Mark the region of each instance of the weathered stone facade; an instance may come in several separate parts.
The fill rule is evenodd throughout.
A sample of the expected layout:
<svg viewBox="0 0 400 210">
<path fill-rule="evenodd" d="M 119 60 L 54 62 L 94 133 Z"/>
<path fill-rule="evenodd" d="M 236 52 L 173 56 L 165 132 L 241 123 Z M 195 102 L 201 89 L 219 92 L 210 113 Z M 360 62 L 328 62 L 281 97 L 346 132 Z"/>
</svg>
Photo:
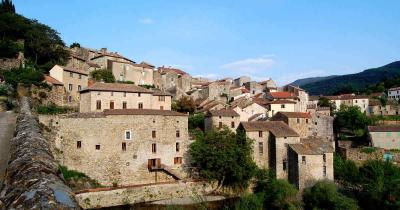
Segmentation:
<svg viewBox="0 0 400 210">
<path fill-rule="evenodd" d="M 235 111 L 226 109 L 221 109 L 223 110 L 210 110 L 206 115 L 204 123 L 205 123 L 204 126 L 206 130 L 211 130 L 209 129 L 215 128 L 220 129 L 224 127 L 228 127 L 231 131 L 235 132 L 238 127 L 240 123 L 240 117 Z"/>
<path fill-rule="evenodd" d="M 172 91 L 175 93 L 174 96 L 175 99 L 179 99 L 182 95 L 191 89 L 191 83 L 192 77 L 187 73 L 179 69 L 175 68 L 159 67 L 158 70 L 157 70 L 153 72 L 154 76 L 154 83 L 155 87 L 160 89 L 164 91 Z"/>
<path fill-rule="evenodd" d="M 55 161 L 51 153 L 48 141 L 43 137 L 36 117 L 32 113 L 27 97 L 23 97 L 20 101 L 20 112 L 17 121 L 16 135 L 11 141 L 11 155 L 3 186 L 0 193 L 0 209 L 80 209 L 70 188 L 64 184 L 58 169 L 58 165 Z"/>
<path fill-rule="evenodd" d="M 25 60 L 24 55 L 21 51 L 16 58 L 0 58 L 0 69 L 7 69 L 18 68 L 25 65 Z"/>
<path fill-rule="evenodd" d="M 54 132 L 56 149 L 61 151 L 56 157 L 61 164 L 69 168 L 83 172 L 103 185 L 109 186 L 114 185 L 128 185 L 152 183 L 184 178 L 186 174 L 184 168 L 187 159 L 186 154 L 189 142 L 188 131 L 188 116 L 172 111 L 150 110 L 107 110 L 103 113 L 81 114 L 59 117 L 40 116 L 40 120 Z"/>
<path fill-rule="evenodd" d="M 297 112 L 279 112 L 271 118 L 271 121 L 282 121 L 286 123 L 287 124 L 299 134 L 301 138 L 304 138 L 310 136 L 311 124 L 312 119 L 310 114 L 309 113 Z"/>
<path fill-rule="evenodd" d="M 394 149 L 400 149 L 400 125 L 380 125 L 376 126 L 368 126 L 368 136 L 372 146 L 389 150 Z"/>
</svg>

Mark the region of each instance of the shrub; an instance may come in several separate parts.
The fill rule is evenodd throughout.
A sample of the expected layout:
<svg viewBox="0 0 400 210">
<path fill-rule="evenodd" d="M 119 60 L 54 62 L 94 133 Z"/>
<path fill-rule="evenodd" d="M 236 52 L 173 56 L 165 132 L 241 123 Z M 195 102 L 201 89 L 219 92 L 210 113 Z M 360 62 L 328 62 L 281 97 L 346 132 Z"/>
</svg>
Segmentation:
<svg viewBox="0 0 400 210">
<path fill-rule="evenodd" d="M 124 81 L 118 80 L 117 83 L 128 84 L 135 84 L 135 82 L 131 81 Z"/>
<path fill-rule="evenodd" d="M 197 113 L 199 114 L 194 114 L 189 116 L 188 123 L 188 124 L 189 129 L 195 129 L 200 128 L 198 129 L 204 130 L 204 123 L 205 115 L 202 113 Z"/>
<path fill-rule="evenodd" d="M 39 105 L 36 109 L 38 114 L 52 115 L 57 114 L 64 114 L 69 112 L 73 110 L 72 109 L 67 107 L 62 107 L 52 104 L 50 105 Z"/>
<path fill-rule="evenodd" d="M 96 81 L 102 81 L 108 83 L 114 83 L 116 81 L 114 76 L 112 72 L 106 69 L 99 69 L 101 70 L 96 70 L 91 72 L 90 74 L 92 78 Z"/>
<path fill-rule="evenodd" d="M 74 170 L 70 170 L 65 166 L 60 165 L 59 168 L 59 169 L 63 176 L 65 180 L 69 180 L 73 178 L 90 178 L 87 175 L 81 172 Z"/>
<path fill-rule="evenodd" d="M 241 197 L 235 204 L 235 210 L 262 210 L 263 208 L 263 202 L 264 196 L 261 194 L 251 194 Z"/>
<path fill-rule="evenodd" d="M 363 147 L 361 150 L 362 153 L 370 154 L 378 150 L 376 149 L 378 148 L 372 147 Z"/>
</svg>

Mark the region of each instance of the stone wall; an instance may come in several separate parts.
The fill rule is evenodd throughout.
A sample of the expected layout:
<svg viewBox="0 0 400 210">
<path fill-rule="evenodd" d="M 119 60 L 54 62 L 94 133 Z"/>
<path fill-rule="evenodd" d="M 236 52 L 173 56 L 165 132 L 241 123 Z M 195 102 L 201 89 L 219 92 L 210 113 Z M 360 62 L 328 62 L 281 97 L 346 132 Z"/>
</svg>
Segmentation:
<svg viewBox="0 0 400 210">
<path fill-rule="evenodd" d="M 49 148 L 49 144 L 43 136 L 36 117 L 31 112 L 30 104 L 27 97 L 23 97 L 20 101 L 20 113 L 17 119 L 16 135 L 11 141 L 11 147 L 10 151 L 11 155 L 8 167 L 6 173 L 4 183 L 0 193 L 0 209 L 80 209 L 70 188 L 65 185 L 59 171 L 58 166 L 53 157 Z"/>
<path fill-rule="evenodd" d="M 79 203 L 84 209 L 95 208 L 118 206 L 130 204 L 176 198 L 185 197 L 191 197 L 195 200 L 200 198 L 200 196 L 210 193 L 213 188 L 209 183 L 199 182 L 170 182 L 172 183 L 146 185 L 128 188 L 96 190 L 86 192 L 78 193 L 76 197 Z"/>
<path fill-rule="evenodd" d="M 24 54 L 20 52 L 17 58 L 0 58 L 0 69 L 6 69 L 19 68 L 19 67 L 24 65 L 25 60 L 24 58 Z"/>
</svg>

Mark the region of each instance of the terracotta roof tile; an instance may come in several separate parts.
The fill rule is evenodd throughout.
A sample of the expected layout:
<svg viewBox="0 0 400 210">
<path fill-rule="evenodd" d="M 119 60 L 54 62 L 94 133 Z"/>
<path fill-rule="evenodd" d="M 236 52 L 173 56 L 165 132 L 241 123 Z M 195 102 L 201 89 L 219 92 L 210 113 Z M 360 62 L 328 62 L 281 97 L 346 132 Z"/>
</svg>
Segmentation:
<svg viewBox="0 0 400 210">
<path fill-rule="evenodd" d="M 321 138 L 315 137 L 310 137 L 308 138 L 302 139 L 300 140 L 300 144 L 289 144 L 289 147 L 293 150 L 298 154 L 307 155 L 322 155 L 326 153 L 333 153 L 334 149 L 331 142 L 322 140 Z"/>
<path fill-rule="evenodd" d="M 400 132 L 400 125 L 381 125 L 377 126 L 368 126 L 368 131 L 371 132 Z"/>
<path fill-rule="evenodd" d="M 63 83 L 56 79 L 48 75 L 45 75 L 44 77 L 45 81 L 49 82 L 50 84 L 57 85 L 63 85 Z"/>
<path fill-rule="evenodd" d="M 206 114 L 209 116 L 217 116 L 230 117 L 234 116 L 232 117 L 239 117 L 240 115 L 238 113 L 231 109 L 223 109 L 219 110 L 211 110 Z"/>
<path fill-rule="evenodd" d="M 96 56 L 91 59 L 92 60 L 102 57 L 106 56 L 111 57 L 123 59 L 129 61 L 133 63 L 135 63 L 134 61 L 123 56 L 115 52 L 116 53 L 112 52 L 103 52 L 97 51 L 99 52 L 96 52 L 100 54 Z"/>
<path fill-rule="evenodd" d="M 282 100 L 284 99 L 280 100 L 270 101 L 264 102 L 267 104 L 296 104 L 296 102 L 289 100 Z"/>
<path fill-rule="evenodd" d="M 241 124 L 246 131 L 270 131 L 274 136 L 279 137 L 299 137 L 299 134 L 282 121 L 255 121 L 251 122 L 241 122 Z"/>
<path fill-rule="evenodd" d="M 104 113 L 106 116 L 109 115 L 153 115 L 172 116 L 187 116 L 186 114 L 173 111 L 169 110 L 164 110 L 146 109 L 106 109 L 105 108 Z"/>
<path fill-rule="evenodd" d="M 158 70 L 159 73 L 161 74 L 170 73 L 168 72 L 173 72 L 177 74 L 186 75 L 188 74 L 182 70 L 175 68 L 159 67 Z"/>
<path fill-rule="evenodd" d="M 311 118 L 311 114 L 306 112 L 278 112 L 277 115 L 280 114 L 285 116 L 289 118 Z"/>
<path fill-rule="evenodd" d="M 125 92 L 144 93 L 152 93 L 154 92 L 145 88 L 141 87 L 131 84 L 111 83 L 103 83 L 97 82 L 83 90 L 80 92 L 95 91 L 106 91 Z"/>
<path fill-rule="evenodd" d="M 281 99 L 296 98 L 296 96 L 289 92 L 270 92 L 268 93 L 272 98 L 277 99 Z"/>
</svg>

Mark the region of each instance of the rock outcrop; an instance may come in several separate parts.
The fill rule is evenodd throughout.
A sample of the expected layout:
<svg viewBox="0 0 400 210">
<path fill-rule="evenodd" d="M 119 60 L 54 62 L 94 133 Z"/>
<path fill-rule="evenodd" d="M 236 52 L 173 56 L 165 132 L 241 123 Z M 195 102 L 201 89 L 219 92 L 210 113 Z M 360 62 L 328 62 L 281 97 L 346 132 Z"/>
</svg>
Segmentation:
<svg viewBox="0 0 400 210">
<path fill-rule="evenodd" d="M 63 180 L 59 171 L 58 165 L 54 159 L 47 141 L 43 136 L 36 117 L 32 114 L 29 100 L 24 96 L 20 101 L 20 112 L 18 116 L 15 136 L 11 141 L 11 155 L 4 182 L 0 194 L 0 209 L 80 209 L 75 199 L 72 191 L 69 187 L 65 185 Z"/>
</svg>

